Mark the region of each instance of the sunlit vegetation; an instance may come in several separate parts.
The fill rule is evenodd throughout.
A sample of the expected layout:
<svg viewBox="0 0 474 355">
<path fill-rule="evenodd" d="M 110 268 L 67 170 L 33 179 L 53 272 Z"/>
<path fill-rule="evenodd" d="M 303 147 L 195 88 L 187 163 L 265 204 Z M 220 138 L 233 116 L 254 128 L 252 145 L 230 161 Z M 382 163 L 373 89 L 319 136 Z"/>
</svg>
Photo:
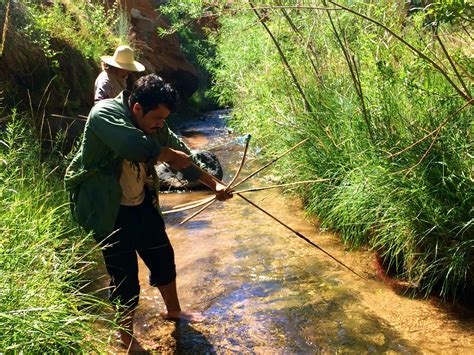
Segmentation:
<svg viewBox="0 0 474 355">
<path fill-rule="evenodd" d="M 80 291 L 84 282 L 83 274 L 93 263 L 96 251 L 91 241 L 71 220 L 67 194 L 62 188 L 62 173 L 65 163 L 52 152 L 47 162 L 42 162 L 41 147 L 32 130 L 18 114 L 14 113 L 9 123 L 0 134 L 0 292 L 0 350 L 7 352 L 43 353 L 60 352 L 98 351 L 105 349 L 107 337 L 105 324 L 110 322 L 102 319 L 106 305 L 103 301 Z"/>
<path fill-rule="evenodd" d="M 9 106 L 27 110 L 31 103 L 35 110 L 38 105 L 53 106 L 57 111 L 62 105 L 62 110 L 68 113 L 79 112 L 83 114 L 93 104 L 91 91 L 96 76 L 100 70 L 100 55 L 111 54 L 117 45 L 127 43 L 127 35 L 130 25 L 127 17 L 118 6 L 106 8 L 103 2 L 79 0 L 63 1 L 6 1 L 6 5 L 0 6 L 0 23 L 2 27 L 1 50 L 1 62 L 7 70 L 1 73 L 0 90 L 6 93 L 5 98 Z"/>
<path fill-rule="evenodd" d="M 48 353 L 105 352 L 114 322 L 103 317 L 113 313 L 106 302 L 82 291 L 87 282 L 84 274 L 94 263 L 100 253 L 95 247 L 91 237 L 84 234 L 71 219 L 68 194 L 63 189 L 62 177 L 68 161 L 64 155 L 64 134 L 51 134 L 51 129 L 45 120 L 48 102 L 57 107 L 63 105 L 66 112 L 88 104 L 92 95 L 93 82 L 98 66 L 98 58 L 124 40 L 129 24 L 117 8 L 106 9 L 100 1 L 5 1 L 0 6 L 0 16 L 3 26 L 1 62 L 8 70 L 3 73 L 0 89 L 0 197 L 0 350 L 7 353 Z"/>
<path fill-rule="evenodd" d="M 196 105 L 212 97 L 221 107 L 233 107 L 233 127 L 251 133 L 265 155 L 274 156 L 307 137 L 310 141 L 290 159 L 283 160 L 273 174 L 285 182 L 323 178 L 332 180 L 298 189 L 308 212 L 321 218 L 322 226 L 337 231 L 348 248 L 368 247 L 380 254 L 390 272 L 409 282 L 422 295 L 437 294 L 451 299 L 474 291 L 474 239 L 472 209 L 474 205 L 472 123 L 473 112 L 472 85 L 474 74 L 472 24 L 472 5 L 460 0 L 426 2 L 418 1 L 350 1 L 350 5 L 328 1 L 282 1 L 268 3 L 236 2 L 170 1 L 167 13 L 181 33 L 189 57 L 212 75 L 212 90 L 196 98 Z M 98 70 L 98 58 L 123 42 L 129 26 L 119 7 L 105 8 L 102 1 L 71 0 L 67 1 L 0 1 L 0 13 L 3 23 L 0 53 L 9 75 L 0 84 L 0 145 L 0 350 L 6 352 L 44 353 L 104 352 L 107 339 L 101 317 L 103 302 L 81 292 L 83 273 L 92 262 L 90 238 L 83 234 L 71 220 L 67 196 L 60 181 L 67 161 L 56 149 L 62 138 L 41 145 L 42 121 L 48 100 L 64 103 L 65 108 L 75 109 L 90 100 L 94 76 L 91 66 Z M 186 24 L 204 18 L 199 25 L 207 36 L 196 41 Z M 11 111 L 12 103 L 28 109 L 28 116 Z M 55 86 L 56 97 L 47 91 Z"/>
<path fill-rule="evenodd" d="M 127 36 L 129 28 L 128 20 L 126 16 L 117 4 L 110 8 L 105 8 L 103 2 L 95 1 L 73 0 L 69 1 L 53 1 L 49 3 L 34 1 L 25 1 L 26 9 L 31 24 L 22 30 L 41 46 L 53 59 L 57 51 L 51 48 L 51 39 L 61 39 L 72 48 L 77 49 L 85 58 L 98 60 L 103 53 L 112 53 L 116 46 L 127 42 Z"/>
<path fill-rule="evenodd" d="M 332 178 L 331 182 L 300 189 L 307 211 L 320 217 L 324 226 L 336 231 L 349 248 L 367 246 L 381 255 L 388 269 L 400 278 L 409 281 L 419 293 L 426 295 L 434 293 L 450 298 L 460 296 L 474 287 L 474 240 L 472 210 L 474 199 L 472 168 L 473 67 L 472 6 L 462 1 L 435 2 L 425 7 L 422 3 L 354 1 L 349 4 L 330 1 L 278 1 L 270 4 L 259 2 L 234 2 L 208 7 L 203 3 L 171 1 L 169 6 L 180 13 L 181 20 L 189 7 L 190 17 L 196 17 L 197 6 L 202 6 L 200 16 L 219 16 L 219 29 L 209 33 L 216 46 L 216 59 L 210 58 L 214 83 L 213 92 L 219 103 L 233 108 L 232 125 L 244 132 L 251 132 L 266 155 L 274 155 L 306 137 L 311 139 L 293 160 L 282 162 L 275 173 L 285 182 L 318 178 Z"/>
</svg>

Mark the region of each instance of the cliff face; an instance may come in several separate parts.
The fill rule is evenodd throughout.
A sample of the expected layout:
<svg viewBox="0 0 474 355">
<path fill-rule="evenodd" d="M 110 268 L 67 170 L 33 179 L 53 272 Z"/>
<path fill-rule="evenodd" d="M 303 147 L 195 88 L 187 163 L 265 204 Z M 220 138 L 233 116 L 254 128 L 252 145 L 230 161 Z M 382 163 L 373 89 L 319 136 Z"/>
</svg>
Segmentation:
<svg viewBox="0 0 474 355">
<path fill-rule="evenodd" d="M 129 16 L 132 27 L 130 33 L 130 37 L 134 46 L 140 53 L 140 60 L 145 66 L 148 72 L 155 72 L 161 76 L 167 81 L 173 84 L 184 98 L 190 97 L 198 88 L 199 82 L 196 70 L 186 59 L 182 53 L 177 35 L 173 34 L 162 37 L 158 36 L 157 28 L 169 28 L 169 23 L 165 17 L 160 14 L 159 7 L 162 1 L 144 0 L 121 0 L 121 6 L 126 11 Z M 109 1 L 110 6 L 116 1 Z"/>
</svg>

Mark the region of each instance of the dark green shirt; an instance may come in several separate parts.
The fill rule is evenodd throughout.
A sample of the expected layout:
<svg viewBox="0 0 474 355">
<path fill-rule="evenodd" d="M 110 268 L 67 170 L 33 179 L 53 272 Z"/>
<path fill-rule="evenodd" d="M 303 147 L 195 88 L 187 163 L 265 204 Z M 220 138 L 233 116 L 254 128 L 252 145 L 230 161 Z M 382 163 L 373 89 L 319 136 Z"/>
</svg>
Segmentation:
<svg viewBox="0 0 474 355">
<path fill-rule="evenodd" d="M 71 193 L 73 215 L 79 224 L 87 231 L 92 231 L 101 239 L 113 231 L 120 204 L 122 192 L 119 182 L 123 159 L 135 162 L 152 162 L 159 156 L 161 147 L 167 147 L 190 154 L 190 150 L 169 128 L 166 124 L 154 134 L 148 135 L 134 125 L 128 103 L 129 94 L 125 91 L 113 99 L 108 99 L 100 101 L 92 108 L 86 124 L 81 147 L 66 171 L 65 178 L 65 186 Z M 181 171 L 187 180 L 196 180 L 201 176 L 201 172 L 196 168 L 190 167 Z M 156 180 L 154 186 L 160 186 Z"/>
</svg>

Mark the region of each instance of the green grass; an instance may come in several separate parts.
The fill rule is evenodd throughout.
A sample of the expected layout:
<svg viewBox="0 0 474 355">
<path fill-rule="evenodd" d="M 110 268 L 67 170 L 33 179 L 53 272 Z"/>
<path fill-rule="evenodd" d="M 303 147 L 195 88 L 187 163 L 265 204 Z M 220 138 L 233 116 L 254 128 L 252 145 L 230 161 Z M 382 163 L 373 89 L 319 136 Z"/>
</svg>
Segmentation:
<svg viewBox="0 0 474 355">
<path fill-rule="evenodd" d="M 382 27 L 344 10 L 332 11 L 331 16 L 337 32 L 336 36 L 327 13 L 320 10 L 286 10 L 293 27 L 280 9 L 266 9 L 265 23 L 277 40 L 310 106 L 305 111 L 303 98 L 271 39 L 248 6 L 226 4 L 219 9 L 220 30 L 215 32 L 216 56 L 213 70 L 213 92 L 219 104 L 233 106 L 233 124 L 239 131 L 251 133 L 265 155 L 274 156 L 306 137 L 311 140 L 287 159 L 283 159 L 274 172 L 284 181 L 331 177 L 331 182 L 298 189 L 308 211 L 321 217 L 324 226 L 338 232 L 348 247 L 367 246 L 379 252 L 387 266 L 400 277 L 418 285 L 418 292 L 425 295 L 435 293 L 447 298 L 454 298 L 474 290 L 474 234 L 472 212 L 474 189 L 472 182 L 472 104 L 456 113 L 466 102 L 441 72 Z M 472 62 L 472 36 L 468 36 L 469 24 L 459 14 L 467 14 L 469 5 L 456 1 L 422 11 L 409 12 L 401 3 L 353 1 L 347 6 L 378 21 L 436 62 L 458 87 L 465 91 L 433 34 L 433 25 L 454 61 L 468 91 L 472 92 L 474 69 Z M 341 46 L 341 41 L 350 59 L 352 68 L 359 81 L 364 104 L 358 94 Z M 408 147 L 440 127 L 439 132 L 430 136 L 399 155 L 389 156 Z M 456 19 L 436 12 L 452 5 Z M 314 1 L 312 5 L 322 7 L 324 3 Z M 180 12 L 185 7 L 180 1 Z"/>
<path fill-rule="evenodd" d="M 5 104 L 10 108 L 14 107 L 26 112 L 32 108 L 46 108 L 47 113 L 61 113 L 67 115 L 86 114 L 93 104 L 93 92 L 94 81 L 100 71 L 100 56 L 113 53 L 117 45 L 129 43 L 127 36 L 130 24 L 122 9 L 117 4 L 106 10 L 104 2 L 83 0 L 65 1 L 54 0 L 48 3 L 40 1 L 11 2 L 9 15 L 5 22 L 5 46 L 2 53 L 2 63 L 6 69 L 1 74 L 0 89 L 4 94 Z M 5 17 L 5 7 L 0 7 L 0 17 Z"/>
<path fill-rule="evenodd" d="M 101 55 L 112 53 L 116 46 L 127 43 L 127 37 L 129 25 L 126 15 L 117 3 L 107 11 L 102 2 L 77 0 L 68 2 L 53 1 L 51 5 L 43 5 L 35 1 L 25 1 L 31 21 L 31 26 L 26 28 L 25 32 L 29 34 L 38 44 L 42 45 L 44 49 L 53 60 L 60 53 L 55 49 L 51 48 L 51 39 L 59 39 L 81 53 L 84 58 L 99 61 Z"/>
<path fill-rule="evenodd" d="M 0 132 L 0 340 L 0 350 L 7 352 L 44 353 L 58 352 L 63 353 L 90 351 L 100 352 L 105 350 L 107 335 L 105 320 L 98 314 L 103 314 L 104 302 L 80 291 L 83 280 L 83 273 L 94 263 L 90 239 L 79 231 L 71 219 L 66 192 L 62 188 L 62 171 L 65 164 L 50 157 L 47 162 L 42 161 L 39 145 L 25 122 L 25 118 L 13 113 L 11 120 Z"/>
</svg>

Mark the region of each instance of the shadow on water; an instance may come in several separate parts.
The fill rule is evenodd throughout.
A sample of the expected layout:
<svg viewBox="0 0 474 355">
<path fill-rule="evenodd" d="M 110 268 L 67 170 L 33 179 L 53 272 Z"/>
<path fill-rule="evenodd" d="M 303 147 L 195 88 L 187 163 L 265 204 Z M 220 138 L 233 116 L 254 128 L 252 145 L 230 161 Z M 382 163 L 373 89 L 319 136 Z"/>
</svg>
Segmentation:
<svg viewBox="0 0 474 355">
<path fill-rule="evenodd" d="M 176 345 L 173 353 L 176 354 L 197 354 L 195 353 L 204 354 L 202 353 L 211 354 L 216 353 L 213 346 L 201 332 L 195 329 L 192 325 L 187 322 L 176 322 L 175 327 L 171 335 L 175 339 Z"/>
</svg>

